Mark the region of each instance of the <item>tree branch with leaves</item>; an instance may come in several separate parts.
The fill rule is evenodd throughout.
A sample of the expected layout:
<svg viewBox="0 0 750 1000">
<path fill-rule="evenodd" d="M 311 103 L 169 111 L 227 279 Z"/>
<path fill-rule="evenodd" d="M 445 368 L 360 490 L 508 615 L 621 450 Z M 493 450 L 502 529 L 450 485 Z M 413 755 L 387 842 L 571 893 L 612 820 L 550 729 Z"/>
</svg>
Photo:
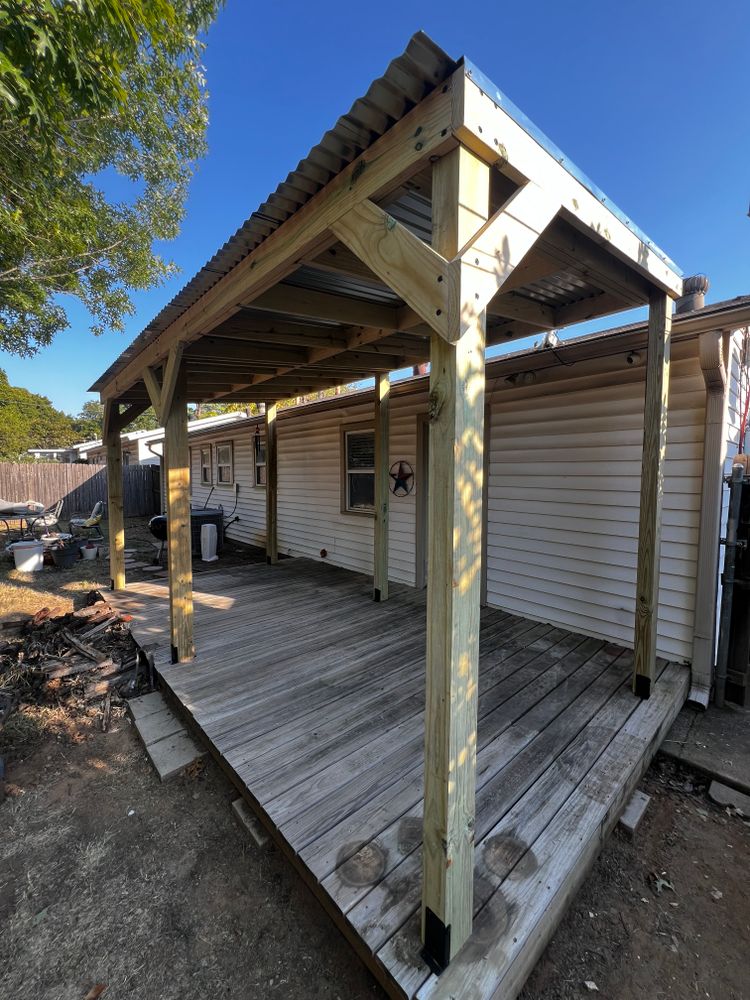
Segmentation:
<svg viewBox="0 0 750 1000">
<path fill-rule="evenodd" d="M 173 264 L 154 251 L 154 242 L 173 239 L 178 233 L 193 165 L 206 151 L 207 95 L 202 65 L 203 35 L 223 3 L 217 0 L 0 0 L 0 235 L 0 348 L 29 357 L 68 326 L 64 297 L 73 295 L 89 309 L 93 333 L 123 329 L 125 318 L 133 312 L 131 293 L 157 285 L 176 272 Z M 119 201 L 108 198 L 104 189 L 112 172 L 132 195 Z"/>
</svg>

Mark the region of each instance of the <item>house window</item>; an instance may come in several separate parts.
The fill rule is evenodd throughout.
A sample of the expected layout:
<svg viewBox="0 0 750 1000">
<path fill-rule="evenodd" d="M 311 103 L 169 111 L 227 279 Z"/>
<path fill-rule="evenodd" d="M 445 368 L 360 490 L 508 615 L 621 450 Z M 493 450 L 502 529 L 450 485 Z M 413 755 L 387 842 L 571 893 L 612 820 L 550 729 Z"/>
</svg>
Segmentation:
<svg viewBox="0 0 750 1000">
<path fill-rule="evenodd" d="M 211 457 L 211 445 L 200 449 L 200 481 L 202 485 L 212 485 L 213 481 Z"/>
<path fill-rule="evenodd" d="M 374 512 L 374 432 L 370 430 L 346 431 L 344 435 L 345 495 L 345 510 L 353 512 Z"/>
<path fill-rule="evenodd" d="M 266 476 L 266 448 L 265 441 L 258 433 L 254 437 L 254 454 L 255 476 L 255 486 L 265 486 L 267 481 Z"/>
<path fill-rule="evenodd" d="M 220 485 L 232 485 L 234 481 L 233 456 L 233 447 L 231 442 L 216 444 L 217 483 Z"/>
</svg>

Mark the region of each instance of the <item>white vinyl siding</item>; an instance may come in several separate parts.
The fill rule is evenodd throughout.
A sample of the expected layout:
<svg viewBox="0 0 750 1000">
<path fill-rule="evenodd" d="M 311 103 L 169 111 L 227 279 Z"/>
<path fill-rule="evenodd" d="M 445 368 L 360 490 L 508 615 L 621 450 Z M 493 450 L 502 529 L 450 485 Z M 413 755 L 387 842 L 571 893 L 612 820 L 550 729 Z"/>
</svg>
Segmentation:
<svg viewBox="0 0 750 1000">
<path fill-rule="evenodd" d="M 235 484 L 202 484 L 200 477 L 200 450 L 209 446 L 205 438 L 191 446 L 192 458 L 191 478 L 192 484 L 191 503 L 194 508 L 202 508 L 207 502 L 209 507 L 222 506 L 226 518 L 239 517 L 237 521 L 225 528 L 225 534 L 227 538 L 258 546 L 265 546 L 265 490 L 254 489 L 254 424 L 245 424 L 230 431 L 226 428 L 222 428 L 219 436 L 211 442 L 214 446 L 219 439 L 224 443 L 231 440 L 233 451 Z"/>
<path fill-rule="evenodd" d="M 563 380 L 522 388 L 490 388 L 491 435 L 488 493 L 487 599 L 490 605 L 596 636 L 632 645 L 637 551 L 645 367 L 629 369 L 616 358 L 616 369 L 585 376 L 573 370 Z M 660 655 L 688 661 L 691 653 L 703 449 L 704 383 L 697 359 L 677 347 L 671 367 L 670 406 L 665 469 L 658 645 Z"/>
<path fill-rule="evenodd" d="M 355 517 L 341 511 L 341 436 L 344 429 L 373 423 L 374 403 L 351 404 L 342 399 L 340 408 L 309 413 L 281 413 L 278 423 L 278 536 L 280 552 L 320 559 L 322 549 L 326 552 L 325 561 L 359 572 L 371 574 L 373 561 L 373 518 Z M 422 485 L 417 481 L 413 492 L 407 497 L 390 497 L 389 524 L 389 576 L 392 581 L 413 584 L 415 579 L 416 495 Z M 426 391 L 405 395 L 393 394 L 391 401 L 389 463 L 406 460 L 416 471 L 416 446 L 417 416 L 426 409 Z"/>
</svg>

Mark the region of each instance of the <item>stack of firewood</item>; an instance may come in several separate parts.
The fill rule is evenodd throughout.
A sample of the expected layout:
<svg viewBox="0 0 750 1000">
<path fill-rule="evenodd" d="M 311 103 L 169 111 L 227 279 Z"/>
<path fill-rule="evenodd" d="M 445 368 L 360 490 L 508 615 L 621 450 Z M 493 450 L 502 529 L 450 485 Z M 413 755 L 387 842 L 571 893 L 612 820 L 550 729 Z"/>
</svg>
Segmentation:
<svg viewBox="0 0 750 1000">
<path fill-rule="evenodd" d="M 129 629 L 130 616 L 124 615 L 111 606 L 98 591 L 92 591 L 87 597 L 86 606 L 69 614 L 52 616 L 47 608 L 34 614 L 14 613 L 0 618 L 0 727 L 20 700 L 41 700 L 52 691 L 57 699 L 67 694 L 87 702 L 104 695 L 107 715 L 112 694 L 127 695 L 133 693 L 142 681 L 151 684 L 148 661 L 141 657 Z"/>
</svg>

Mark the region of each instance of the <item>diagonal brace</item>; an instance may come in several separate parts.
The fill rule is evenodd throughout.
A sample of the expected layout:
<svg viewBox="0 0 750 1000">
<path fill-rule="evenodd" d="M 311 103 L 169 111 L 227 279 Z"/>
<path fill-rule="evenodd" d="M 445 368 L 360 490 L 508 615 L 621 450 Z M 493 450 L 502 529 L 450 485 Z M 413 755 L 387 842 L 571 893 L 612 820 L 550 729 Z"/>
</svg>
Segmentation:
<svg viewBox="0 0 750 1000">
<path fill-rule="evenodd" d="M 451 261 L 445 259 L 382 209 L 369 200 L 362 201 L 332 225 L 332 232 L 348 247 L 446 341 L 455 342 L 473 323 L 560 211 L 560 201 L 546 194 L 536 183 L 528 182 L 482 227 Z"/>
</svg>

